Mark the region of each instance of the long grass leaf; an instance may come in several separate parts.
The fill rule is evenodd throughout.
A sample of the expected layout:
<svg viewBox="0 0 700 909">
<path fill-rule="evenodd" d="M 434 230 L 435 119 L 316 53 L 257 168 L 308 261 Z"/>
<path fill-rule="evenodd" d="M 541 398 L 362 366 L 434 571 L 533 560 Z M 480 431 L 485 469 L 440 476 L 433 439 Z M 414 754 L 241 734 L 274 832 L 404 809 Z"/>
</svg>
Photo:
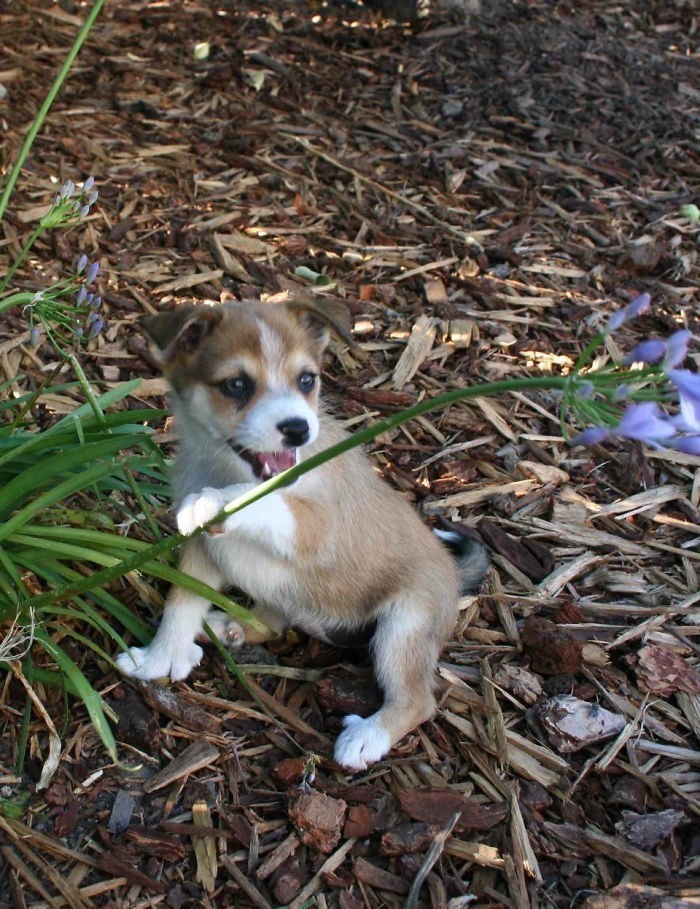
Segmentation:
<svg viewBox="0 0 700 909">
<path fill-rule="evenodd" d="M 69 680 L 76 694 L 85 705 L 93 725 L 108 752 L 114 761 L 117 761 L 116 742 L 110 726 L 105 715 L 101 696 L 93 687 L 78 666 L 65 652 L 60 646 L 53 641 L 40 625 L 35 628 L 35 638 Z"/>
<path fill-rule="evenodd" d="M 51 558 L 48 552 L 27 549 L 13 554 L 13 559 L 21 566 L 34 573 L 37 577 L 56 588 L 72 583 L 85 577 L 84 573 L 79 572 L 68 565 Z M 142 643 L 147 642 L 152 636 L 152 628 L 131 609 L 122 603 L 113 595 L 99 586 L 85 592 L 85 597 L 103 610 Z M 18 612 L 16 607 L 6 616 L 0 613 L 0 619 L 12 618 Z M 40 614 L 55 608 L 50 601 L 40 610 Z"/>
<path fill-rule="evenodd" d="M 14 514 L 0 525 L 0 541 L 5 540 L 43 509 L 55 504 L 65 498 L 114 472 L 115 466 L 113 461 L 105 461 L 96 463 L 63 481 L 59 483 L 50 490 L 39 496 Z M 5 489 L 0 494 L 0 509 L 5 505 Z"/>
</svg>

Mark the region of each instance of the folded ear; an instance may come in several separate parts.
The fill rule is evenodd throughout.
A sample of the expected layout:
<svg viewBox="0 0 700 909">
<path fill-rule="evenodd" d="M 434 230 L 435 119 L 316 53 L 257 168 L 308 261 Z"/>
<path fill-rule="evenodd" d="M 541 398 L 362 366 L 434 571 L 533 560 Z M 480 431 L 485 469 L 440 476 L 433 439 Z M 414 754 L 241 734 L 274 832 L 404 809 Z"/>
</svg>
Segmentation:
<svg viewBox="0 0 700 909">
<path fill-rule="evenodd" d="M 221 320 L 222 313 L 219 307 L 205 304 L 183 306 L 171 311 L 141 318 L 140 324 L 146 333 L 154 342 L 158 350 L 159 358 L 163 364 L 170 362 L 179 354 L 192 354 L 204 339 Z"/>
<path fill-rule="evenodd" d="M 323 349 L 329 343 L 330 328 L 351 347 L 355 346 L 355 342 L 352 336 L 352 321 L 349 310 L 342 301 L 336 300 L 320 299 L 322 300 L 291 302 L 286 304 L 289 311 L 293 313 L 304 327 L 318 342 Z"/>
</svg>

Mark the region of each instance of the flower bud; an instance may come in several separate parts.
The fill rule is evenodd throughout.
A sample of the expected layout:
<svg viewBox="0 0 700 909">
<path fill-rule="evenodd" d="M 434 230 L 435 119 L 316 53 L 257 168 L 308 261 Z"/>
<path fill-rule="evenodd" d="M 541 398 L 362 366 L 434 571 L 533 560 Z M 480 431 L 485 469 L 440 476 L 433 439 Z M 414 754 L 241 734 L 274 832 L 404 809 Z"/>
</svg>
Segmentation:
<svg viewBox="0 0 700 909">
<path fill-rule="evenodd" d="M 649 339 L 639 344 L 633 351 L 624 357 L 622 362 L 627 365 L 634 363 L 643 363 L 650 365 L 658 362 L 666 355 L 667 349 L 666 343 L 660 339 Z"/>
<path fill-rule="evenodd" d="M 90 339 L 95 337 L 100 334 L 103 328 L 103 320 L 98 316 L 92 323 L 89 328 L 88 337 Z"/>
<path fill-rule="evenodd" d="M 86 283 L 90 284 L 94 282 L 99 272 L 99 262 L 95 261 L 90 264 L 90 265 L 86 273 Z"/>
<path fill-rule="evenodd" d="M 601 426 L 593 426 L 586 429 L 571 441 L 571 446 L 582 445 L 588 446 L 600 443 L 608 439 L 609 435 L 609 430 Z"/>
<path fill-rule="evenodd" d="M 80 274 L 84 271 L 87 266 L 88 262 L 88 258 L 84 253 L 79 258 L 76 264 L 76 273 Z"/>
</svg>

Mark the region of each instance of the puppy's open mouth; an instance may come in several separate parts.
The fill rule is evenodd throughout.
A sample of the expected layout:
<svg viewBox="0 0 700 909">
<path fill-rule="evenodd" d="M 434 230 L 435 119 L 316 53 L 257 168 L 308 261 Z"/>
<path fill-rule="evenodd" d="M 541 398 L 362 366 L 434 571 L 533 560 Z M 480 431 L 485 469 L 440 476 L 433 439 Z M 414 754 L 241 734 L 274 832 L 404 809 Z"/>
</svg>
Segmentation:
<svg viewBox="0 0 700 909">
<path fill-rule="evenodd" d="M 251 466 L 256 477 L 263 480 L 268 479 L 296 465 L 297 461 L 297 449 L 291 449 L 279 452 L 254 452 L 235 444 L 231 448 L 237 454 Z"/>
</svg>

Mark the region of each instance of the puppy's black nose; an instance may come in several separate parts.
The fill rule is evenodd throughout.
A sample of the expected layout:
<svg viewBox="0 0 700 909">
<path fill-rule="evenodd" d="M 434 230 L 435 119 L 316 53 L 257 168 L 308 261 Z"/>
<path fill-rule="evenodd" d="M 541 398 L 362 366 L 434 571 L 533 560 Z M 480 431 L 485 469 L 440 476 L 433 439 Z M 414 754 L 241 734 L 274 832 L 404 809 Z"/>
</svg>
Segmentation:
<svg viewBox="0 0 700 909">
<path fill-rule="evenodd" d="M 292 417 L 279 422 L 276 427 L 282 434 L 285 446 L 289 448 L 301 446 L 308 441 L 310 434 L 310 430 L 309 425 L 306 419 L 299 417 Z"/>
</svg>

